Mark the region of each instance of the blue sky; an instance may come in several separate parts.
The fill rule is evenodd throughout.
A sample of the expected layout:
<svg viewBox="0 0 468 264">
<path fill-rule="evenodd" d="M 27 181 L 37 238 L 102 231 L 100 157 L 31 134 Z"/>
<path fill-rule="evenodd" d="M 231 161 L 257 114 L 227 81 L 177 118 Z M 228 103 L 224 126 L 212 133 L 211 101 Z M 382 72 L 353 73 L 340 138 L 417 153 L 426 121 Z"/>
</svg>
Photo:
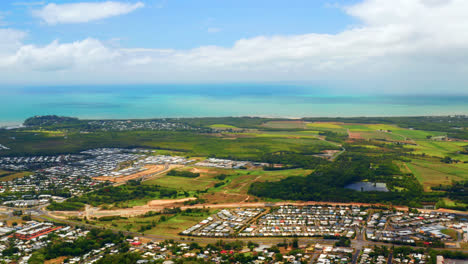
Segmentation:
<svg viewBox="0 0 468 264">
<path fill-rule="evenodd" d="M 468 73 L 468 1 L 462 0 L 272 0 L 182 0 L 68 1 L 14 0 L 0 2 L 0 84 L 21 85 L 115 84 L 254 82 L 272 83 L 305 83 L 351 91 L 358 90 L 388 93 L 421 92 L 444 93 L 467 93 Z"/>
<path fill-rule="evenodd" d="M 239 39 L 255 37 L 261 35 L 291 35 L 304 34 L 312 32 L 334 34 L 343 30 L 351 24 L 356 22 L 353 18 L 343 12 L 336 3 L 325 0 L 298 0 L 294 1 L 274 0 L 229 0 L 225 1 L 211 0 L 172 1 L 168 0 L 140 1 L 144 3 L 144 7 L 127 14 L 85 23 L 48 25 L 32 15 L 33 11 L 40 8 L 44 2 L 35 0 L 28 2 L 2 1 L 0 5 L 3 15 L 3 21 L 8 26 L 29 32 L 25 43 L 47 44 L 56 39 L 65 42 L 69 42 L 90 37 L 110 41 L 117 42 L 123 46 L 137 48 L 168 48 L 185 49 L 208 45 L 230 46 Z M 339 1 L 340 5 L 348 5 L 359 1 L 353 0 Z M 79 3 L 83 1 L 55 1 L 52 3 Z"/>
</svg>

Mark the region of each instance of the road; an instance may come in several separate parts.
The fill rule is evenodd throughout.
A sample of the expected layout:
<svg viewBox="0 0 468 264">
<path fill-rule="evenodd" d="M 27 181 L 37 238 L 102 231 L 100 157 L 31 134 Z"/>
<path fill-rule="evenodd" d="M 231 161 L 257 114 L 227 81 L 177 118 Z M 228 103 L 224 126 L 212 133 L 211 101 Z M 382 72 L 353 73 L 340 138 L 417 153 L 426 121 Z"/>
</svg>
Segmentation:
<svg viewBox="0 0 468 264">
<path fill-rule="evenodd" d="M 352 261 L 353 264 L 356 264 L 360 254 L 361 249 L 357 249 L 355 253 L 353 254 Z"/>
</svg>

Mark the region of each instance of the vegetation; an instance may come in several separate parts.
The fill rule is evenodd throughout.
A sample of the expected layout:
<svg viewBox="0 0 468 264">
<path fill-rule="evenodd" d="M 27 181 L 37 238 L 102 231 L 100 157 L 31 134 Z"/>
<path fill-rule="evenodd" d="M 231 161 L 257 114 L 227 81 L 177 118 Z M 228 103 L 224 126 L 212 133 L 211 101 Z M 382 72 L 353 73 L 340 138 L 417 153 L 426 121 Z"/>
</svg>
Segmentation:
<svg viewBox="0 0 468 264">
<path fill-rule="evenodd" d="M 405 204 L 418 207 L 424 202 L 436 204 L 440 207 L 459 209 L 467 209 L 465 183 L 468 179 L 468 143 L 461 140 L 468 139 L 468 116 L 406 117 L 307 118 L 296 120 L 273 118 L 230 117 L 208 118 L 148 119 L 164 122 L 175 122 L 184 124 L 195 130 L 154 131 L 150 130 L 124 131 L 95 129 L 89 120 L 54 116 L 33 117 L 26 121 L 27 127 L 11 130 L 0 130 L 0 143 L 11 148 L 0 152 L 1 156 L 73 153 L 90 148 L 105 147 L 144 147 L 191 157 L 213 157 L 263 162 L 271 164 L 262 170 L 227 170 L 200 174 L 186 170 L 172 170 L 166 176 L 151 180 L 142 185 L 134 183 L 116 187 L 105 187 L 79 197 L 73 197 L 64 203 L 52 203 L 48 208 L 56 210 L 81 210 L 86 202 L 95 206 L 110 203 L 122 207 L 143 203 L 150 199 L 194 196 L 208 202 L 217 202 L 234 197 L 231 201 L 240 201 L 247 198 L 268 200 L 275 199 L 378 202 Z M 386 183 L 390 192 L 365 192 L 346 189 L 347 184 L 361 181 Z M 324 150 L 338 150 L 339 155 L 329 160 L 319 157 Z M 53 190 L 55 194 L 61 190 Z"/>
<path fill-rule="evenodd" d="M 394 165 L 390 159 L 392 155 L 376 157 L 370 157 L 357 153 L 353 153 L 354 149 L 350 147 L 350 152 L 339 157 L 335 162 L 331 163 L 322 164 L 315 169 L 316 170 L 306 177 L 291 177 L 275 182 L 258 182 L 254 183 L 250 186 L 249 193 L 257 196 L 281 199 L 286 200 L 306 200 L 325 201 L 348 202 L 354 201 L 367 202 L 381 202 L 385 201 L 408 205 L 408 201 L 413 201 L 422 195 L 422 189 L 413 176 L 403 174 L 398 167 Z M 345 187 L 352 183 L 366 180 L 373 182 L 382 181 L 387 183 L 390 188 L 401 187 L 407 191 L 373 192 L 361 192 L 348 189 Z M 401 177 L 393 177 L 396 175 L 401 175 Z"/>
<path fill-rule="evenodd" d="M 175 169 L 171 170 L 166 174 L 169 176 L 174 176 L 190 178 L 195 178 L 200 176 L 200 173 L 194 173 L 189 171 L 173 170 Z"/>
<path fill-rule="evenodd" d="M 176 190 L 166 188 L 155 185 L 141 185 L 141 182 L 132 180 L 125 185 L 115 186 L 109 186 L 90 192 L 78 197 L 72 197 L 61 203 L 53 203 L 47 208 L 50 210 L 78 210 L 82 209 L 84 204 L 89 204 L 93 206 L 98 206 L 104 204 L 116 204 L 117 206 L 121 203 L 146 198 L 154 199 L 161 198 L 173 198 L 177 197 L 178 193 Z"/>
<path fill-rule="evenodd" d="M 72 242 L 64 242 L 60 239 L 54 239 L 52 243 L 41 249 L 33 253 L 29 263 L 34 264 L 44 263 L 45 260 L 53 259 L 64 256 L 80 256 L 92 250 L 97 249 L 102 247 L 108 243 L 113 243 L 116 245 L 121 245 L 126 242 L 123 235 L 114 233 L 109 230 L 105 230 L 93 229 L 84 237 L 79 237 L 76 241 Z"/>
</svg>

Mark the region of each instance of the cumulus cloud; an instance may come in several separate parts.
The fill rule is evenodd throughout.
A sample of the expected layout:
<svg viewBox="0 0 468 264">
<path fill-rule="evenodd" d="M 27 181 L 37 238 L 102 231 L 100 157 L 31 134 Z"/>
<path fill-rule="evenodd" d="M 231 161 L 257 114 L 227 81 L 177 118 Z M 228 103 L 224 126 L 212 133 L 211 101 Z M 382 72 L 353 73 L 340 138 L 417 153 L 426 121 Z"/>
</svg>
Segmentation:
<svg viewBox="0 0 468 264">
<path fill-rule="evenodd" d="M 71 43 L 66 43 L 62 44 L 57 41 L 54 41 L 48 45 L 41 47 L 33 45 L 25 45 L 20 47 L 14 55 L 8 57 L 3 61 L 12 67 L 20 67 L 22 70 L 27 69 L 41 71 L 55 71 L 64 70 L 72 68 L 85 68 L 88 70 L 96 69 L 103 62 L 109 63 L 110 61 L 119 57 L 118 51 L 112 50 L 103 45 L 100 41 L 91 38 Z"/>
<path fill-rule="evenodd" d="M 54 42 L 45 46 L 6 44 L 10 50 L 16 48 L 15 52 L 2 61 L 8 61 L 11 67 L 41 71 L 61 70 L 63 79 L 69 82 L 80 80 L 77 76 L 86 76 L 87 82 L 117 82 L 218 81 L 322 81 L 326 83 L 337 83 L 343 87 L 374 89 L 389 91 L 393 90 L 406 91 L 413 89 L 423 91 L 447 89 L 453 91 L 465 91 L 468 78 L 468 0 L 365 0 L 355 5 L 344 7 L 344 12 L 356 18 L 359 23 L 337 34 L 309 34 L 285 36 L 262 36 L 237 40 L 231 47 L 205 46 L 187 50 L 133 49 L 113 48 L 96 39 L 88 39 L 71 43 Z M 55 80 L 54 72 L 41 74 L 41 80 Z M 15 44 L 22 38 L 12 33 Z M 2 79 L 15 78 L 8 75 L 0 73 Z"/>
<path fill-rule="evenodd" d="M 52 25 L 62 23 L 83 23 L 98 20 L 129 13 L 144 6 L 143 2 L 138 2 L 133 4 L 109 1 L 104 2 L 86 2 L 63 4 L 50 3 L 40 9 L 32 11 L 34 15 L 40 18 L 48 24 Z"/>
<path fill-rule="evenodd" d="M 22 31 L 11 29 L 5 28 L 7 29 L 1 28 L 0 29 L 0 56 L 8 54 L 15 51 L 16 50 L 20 47 L 22 46 L 22 42 L 25 37 L 26 37 L 26 33 Z M 0 59 L 1 61 L 1 56 Z"/>
</svg>

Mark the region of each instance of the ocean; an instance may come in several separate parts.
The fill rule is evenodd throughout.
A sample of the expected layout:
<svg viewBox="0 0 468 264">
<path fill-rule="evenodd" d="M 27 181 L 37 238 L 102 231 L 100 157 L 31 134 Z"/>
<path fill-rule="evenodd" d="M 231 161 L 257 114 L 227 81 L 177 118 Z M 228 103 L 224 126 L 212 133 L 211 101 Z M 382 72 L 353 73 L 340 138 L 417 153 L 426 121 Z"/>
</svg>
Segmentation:
<svg viewBox="0 0 468 264">
<path fill-rule="evenodd" d="M 468 114 L 468 95 L 389 95 L 367 94 L 349 94 L 337 91 L 330 92 L 326 89 L 296 85 L 260 84 L 212 84 L 206 85 L 198 84 L 188 85 L 126 85 L 27 87 L 0 87 L 0 125 L 4 126 L 21 124 L 26 118 L 37 115 L 48 115 L 52 114 L 77 117 L 84 119 L 147 118 L 176 117 L 258 116 L 267 117 L 327 117 L 376 116 L 407 116 Z"/>
</svg>

